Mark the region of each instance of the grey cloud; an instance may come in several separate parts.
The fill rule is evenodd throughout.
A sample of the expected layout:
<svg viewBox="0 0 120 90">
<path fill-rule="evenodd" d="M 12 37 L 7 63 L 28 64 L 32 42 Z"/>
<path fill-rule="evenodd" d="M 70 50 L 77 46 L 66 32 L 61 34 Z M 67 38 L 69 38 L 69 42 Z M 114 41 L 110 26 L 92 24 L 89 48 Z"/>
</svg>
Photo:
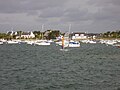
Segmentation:
<svg viewBox="0 0 120 90">
<path fill-rule="evenodd" d="M 119 28 L 120 28 L 120 27 L 118 24 L 120 21 L 120 9 L 119 11 L 120 5 L 120 0 L 80 0 L 0 0 L 0 23 L 2 23 L 6 20 L 5 17 L 6 16 L 7 17 L 10 19 L 5 22 L 10 23 L 11 23 L 12 19 L 11 17 L 13 16 L 16 22 L 20 21 L 21 22 L 33 22 L 40 24 L 44 23 L 45 24 L 49 24 L 51 23 L 52 25 L 64 23 L 65 24 L 72 23 L 75 29 L 78 30 L 83 30 L 96 31 L 100 32 L 100 30 L 109 30 L 110 28 L 109 26 L 113 25 L 115 27 L 110 29 Z M 5 14 L 6 15 L 4 17 L 3 15 Z M 19 20 L 17 19 L 18 17 L 19 19 Z M 3 17 L 3 19 L 1 18 Z M 23 14 L 25 15 L 22 15 Z M 23 19 L 25 20 L 22 20 Z M 80 28 L 82 29 L 79 29 Z"/>
<path fill-rule="evenodd" d="M 56 0 L 0 0 L 0 13 L 22 13 L 20 12 L 25 13 L 26 13 L 32 10 L 39 10 L 44 9 L 50 7 L 57 7 L 62 5 L 63 3 L 64 5 L 63 1 L 65 0 L 58 0 L 60 1 Z"/>
<path fill-rule="evenodd" d="M 97 6 L 101 6 L 105 7 L 111 4 L 112 5 L 118 5 L 119 7 L 120 3 L 120 0 L 89 0 L 88 4 L 96 5 Z"/>
<path fill-rule="evenodd" d="M 73 9 L 69 9 L 65 11 L 65 15 L 63 19 L 66 21 L 72 22 L 77 21 L 84 21 L 88 20 L 89 17 L 87 17 L 88 13 L 88 10 L 86 9 L 82 10 L 75 8 L 71 8 Z"/>
<path fill-rule="evenodd" d="M 89 0 L 88 4 L 92 6 L 98 10 L 94 13 L 90 15 L 92 20 L 97 21 L 106 21 L 104 20 L 112 22 L 113 21 L 120 21 L 119 16 L 120 18 L 120 9 L 119 11 L 120 5 L 120 0 Z"/>
<path fill-rule="evenodd" d="M 54 7 L 56 8 L 48 8 L 42 11 L 42 12 L 39 17 L 42 18 L 50 18 L 54 17 L 54 18 L 63 16 L 64 14 L 64 9 L 63 9 L 59 7 Z"/>
<path fill-rule="evenodd" d="M 113 20 L 111 21 L 116 20 L 114 21 L 120 20 L 119 18 L 120 16 L 120 10 L 117 8 L 120 8 L 120 6 L 108 6 L 104 7 L 100 10 L 94 14 L 93 15 L 93 19 L 98 20 L 110 20 L 108 21 Z"/>
</svg>

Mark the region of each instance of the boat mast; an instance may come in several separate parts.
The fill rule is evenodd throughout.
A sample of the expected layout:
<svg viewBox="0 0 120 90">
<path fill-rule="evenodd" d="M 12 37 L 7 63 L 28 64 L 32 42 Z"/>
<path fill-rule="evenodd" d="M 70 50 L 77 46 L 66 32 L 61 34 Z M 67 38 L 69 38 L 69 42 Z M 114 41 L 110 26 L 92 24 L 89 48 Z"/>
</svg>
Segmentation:
<svg viewBox="0 0 120 90">
<path fill-rule="evenodd" d="M 42 34 L 42 38 L 43 40 L 43 36 L 44 24 L 42 24 L 42 29 L 41 27 Z"/>
<path fill-rule="evenodd" d="M 71 24 L 69 24 L 69 33 L 70 35 L 71 25 Z"/>
<path fill-rule="evenodd" d="M 70 41 L 70 36 L 71 24 L 69 24 L 69 29 L 68 36 L 69 34 L 69 39 Z"/>
</svg>

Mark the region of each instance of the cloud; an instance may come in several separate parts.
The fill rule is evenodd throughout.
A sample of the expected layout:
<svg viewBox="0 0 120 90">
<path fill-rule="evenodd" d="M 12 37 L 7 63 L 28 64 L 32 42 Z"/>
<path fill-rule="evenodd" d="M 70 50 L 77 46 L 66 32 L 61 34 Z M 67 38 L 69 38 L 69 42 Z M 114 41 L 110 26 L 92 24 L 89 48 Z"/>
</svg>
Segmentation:
<svg viewBox="0 0 120 90">
<path fill-rule="evenodd" d="M 53 18 L 60 17 L 64 15 L 64 10 L 59 7 L 54 7 L 56 8 L 48 8 L 44 10 L 42 10 L 41 14 L 38 16 L 41 18 Z"/>
<path fill-rule="evenodd" d="M 93 32 L 91 31 L 97 32 L 106 31 L 108 30 L 119 29 L 120 27 L 118 23 L 120 22 L 120 9 L 119 11 L 120 5 L 120 0 L 0 0 L 0 23 L 23 23 L 28 24 L 28 23 L 33 25 L 34 24 L 41 24 L 43 23 L 49 25 L 49 24 L 53 25 L 52 27 L 57 24 L 67 24 L 67 25 L 71 23 L 72 25 L 72 27 L 74 27 L 76 31 L 86 31 Z"/>
<path fill-rule="evenodd" d="M 69 9 L 65 11 L 64 18 L 61 20 L 72 22 L 78 22 L 85 21 L 89 20 L 88 14 L 89 14 L 87 9 L 83 10 L 85 9 L 81 10 L 77 8 L 71 8 L 73 9 Z"/>
<path fill-rule="evenodd" d="M 57 7 L 62 5 L 63 3 L 64 5 L 63 1 L 65 0 L 58 0 L 60 1 L 56 0 L 0 0 L 0 13 L 24 13 L 35 10 L 40 10 L 51 7 Z"/>
</svg>

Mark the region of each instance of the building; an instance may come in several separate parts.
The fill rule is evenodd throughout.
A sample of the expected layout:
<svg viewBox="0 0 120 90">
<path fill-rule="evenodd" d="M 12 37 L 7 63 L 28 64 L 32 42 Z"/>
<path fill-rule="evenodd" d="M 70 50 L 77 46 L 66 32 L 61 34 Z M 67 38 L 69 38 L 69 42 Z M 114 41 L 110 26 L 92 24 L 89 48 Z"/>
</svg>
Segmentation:
<svg viewBox="0 0 120 90">
<path fill-rule="evenodd" d="M 86 33 L 81 32 L 83 33 L 79 32 L 74 32 L 76 33 L 72 33 L 70 36 L 72 40 L 78 40 L 83 39 L 87 39 Z"/>
<path fill-rule="evenodd" d="M 34 36 L 33 32 L 24 32 L 20 35 L 18 35 L 17 34 L 16 39 L 21 38 L 25 38 L 26 39 L 31 38 L 35 38 L 35 34 Z"/>
<path fill-rule="evenodd" d="M 8 35 L 12 36 L 14 33 L 13 31 L 8 31 L 7 34 Z"/>
<path fill-rule="evenodd" d="M 35 38 L 35 34 L 34 36 L 33 32 L 23 32 L 21 36 L 21 38 Z"/>
<path fill-rule="evenodd" d="M 88 33 L 87 36 L 88 39 L 95 39 L 101 36 L 99 35 L 101 34 L 93 33 Z"/>
<path fill-rule="evenodd" d="M 72 40 L 76 40 L 89 39 L 95 39 L 101 36 L 100 35 L 99 33 L 87 33 L 81 32 L 83 33 L 79 32 L 74 32 L 76 33 L 72 33 L 70 36 Z"/>
</svg>

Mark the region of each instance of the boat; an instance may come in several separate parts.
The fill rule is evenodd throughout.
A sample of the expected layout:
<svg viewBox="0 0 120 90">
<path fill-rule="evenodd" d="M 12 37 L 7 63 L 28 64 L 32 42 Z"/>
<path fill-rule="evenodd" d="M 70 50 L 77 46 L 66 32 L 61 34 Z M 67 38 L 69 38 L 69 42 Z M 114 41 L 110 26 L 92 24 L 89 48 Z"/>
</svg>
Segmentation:
<svg viewBox="0 0 120 90">
<path fill-rule="evenodd" d="M 113 46 L 120 48 L 120 42 L 116 42 L 118 43 L 113 44 Z"/>
<path fill-rule="evenodd" d="M 0 45 L 4 44 L 2 43 L 4 42 L 0 41 Z"/>
<path fill-rule="evenodd" d="M 10 44 L 18 44 L 20 42 L 12 40 L 9 40 L 5 43 Z"/>
<path fill-rule="evenodd" d="M 106 43 L 108 45 L 113 45 L 117 43 L 116 41 L 112 40 L 107 40 Z"/>
<path fill-rule="evenodd" d="M 41 40 L 37 41 L 33 44 L 36 45 L 42 45 L 49 46 L 51 43 L 46 40 Z"/>
<path fill-rule="evenodd" d="M 69 42 L 69 41 L 64 39 L 64 46 L 67 47 Z M 57 44 L 61 46 L 62 46 L 62 38 L 61 41 L 57 41 L 56 44 Z"/>
<path fill-rule="evenodd" d="M 69 43 L 68 47 L 80 47 L 80 43 L 77 41 L 70 40 Z"/>
<path fill-rule="evenodd" d="M 8 41 L 4 39 L 0 39 L 0 42 L 6 43 L 4 42 Z"/>
<path fill-rule="evenodd" d="M 42 35 L 42 39 L 35 42 L 34 41 L 34 45 L 42 45 L 49 46 L 51 44 L 52 40 L 47 41 L 49 40 L 44 40 L 43 36 L 43 32 Z M 42 26 L 42 30 L 41 31 L 45 30 L 44 29 L 44 23 Z"/>
<path fill-rule="evenodd" d="M 120 48 L 120 44 L 114 44 L 116 45 L 112 45 L 119 48 Z"/>
<path fill-rule="evenodd" d="M 70 35 L 71 23 L 69 26 L 69 32 L 67 36 L 66 35 L 62 37 L 62 41 L 60 42 L 56 42 L 60 45 L 62 45 L 62 49 L 64 47 L 80 47 L 80 42 L 73 40 L 71 40 L 69 36 Z"/>
<path fill-rule="evenodd" d="M 32 45 L 36 42 L 34 41 L 27 41 L 25 42 L 29 45 Z"/>
<path fill-rule="evenodd" d="M 91 44 L 96 44 L 96 41 L 90 40 L 87 42 Z"/>
</svg>

